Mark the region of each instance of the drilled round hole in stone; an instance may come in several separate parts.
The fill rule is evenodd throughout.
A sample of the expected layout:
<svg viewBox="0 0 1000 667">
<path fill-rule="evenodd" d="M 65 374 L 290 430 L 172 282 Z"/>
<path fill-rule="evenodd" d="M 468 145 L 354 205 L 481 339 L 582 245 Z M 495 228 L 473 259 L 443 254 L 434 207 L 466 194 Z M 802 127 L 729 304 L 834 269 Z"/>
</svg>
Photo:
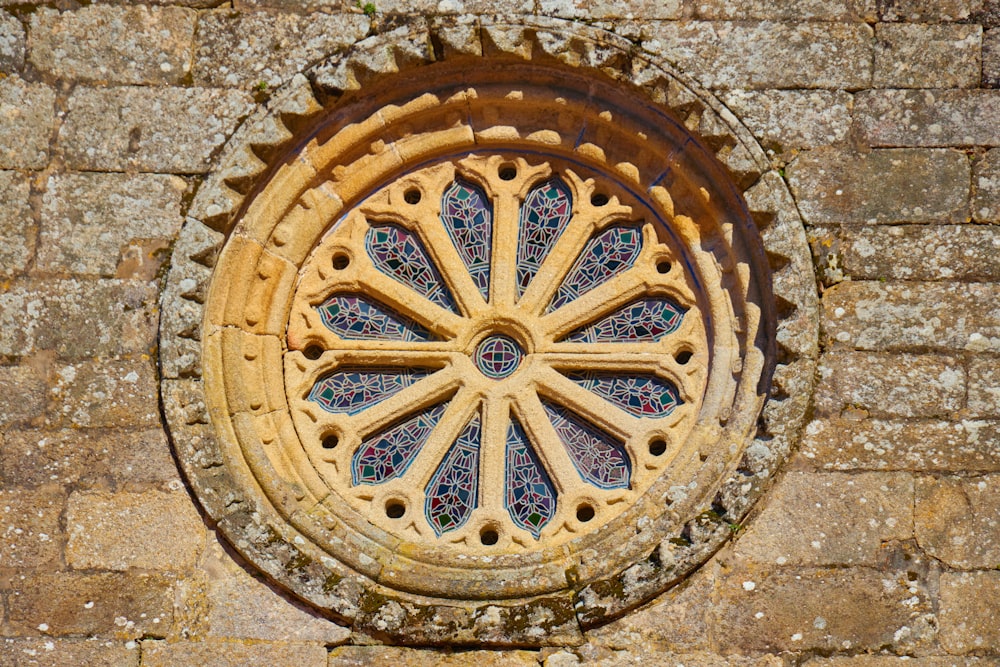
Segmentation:
<svg viewBox="0 0 1000 667">
<path fill-rule="evenodd" d="M 505 181 L 509 181 L 514 180 L 517 176 L 517 168 L 512 165 L 502 165 L 498 171 L 499 178 Z"/>
<path fill-rule="evenodd" d="M 333 254 L 331 262 L 334 269 L 340 271 L 346 269 L 350 264 L 350 256 L 341 252 Z"/>
<path fill-rule="evenodd" d="M 662 438 L 655 438 L 650 441 L 648 448 L 649 453 L 654 456 L 661 456 L 667 451 L 667 442 Z"/>
<path fill-rule="evenodd" d="M 579 522 L 589 522 L 595 517 L 595 511 L 592 505 L 584 503 L 578 506 L 576 510 L 576 517 Z"/>
<path fill-rule="evenodd" d="M 686 350 L 682 350 L 675 355 L 675 359 L 679 365 L 686 365 L 691 359 L 693 355 L 692 351 Z"/>
<path fill-rule="evenodd" d="M 418 204 L 421 200 L 422 196 L 420 190 L 416 188 L 409 188 L 404 194 L 404 199 L 408 204 L 413 205 Z"/>
<path fill-rule="evenodd" d="M 317 360 L 322 356 L 323 352 L 323 348 L 318 345 L 308 345 L 303 351 L 303 355 L 310 360 Z"/>
<path fill-rule="evenodd" d="M 403 502 L 393 499 L 386 502 L 385 509 L 386 516 L 392 519 L 398 519 L 404 516 L 406 512 L 406 506 Z"/>
<path fill-rule="evenodd" d="M 321 442 L 322 447 L 325 449 L 332 449 L 336 448 L 339 443 L 339 439 L 338 435 L 334 434 L 329 434 L 324 436 Z"/>
<path fill-rule="evenodd" d="M 591 196 L 591 204 L 596 207 L 602 207 L 608 204 L 610 200 L 608 196 L 603 193 L 596 193 Z"/>
<path fill-rule="evenodd" d="M 670 262 L 665 260 L 660 260 L 656 265 L 657 272 L 661 274 L 666 274 L 670 271 L 672 266 Z"/>
</svg>

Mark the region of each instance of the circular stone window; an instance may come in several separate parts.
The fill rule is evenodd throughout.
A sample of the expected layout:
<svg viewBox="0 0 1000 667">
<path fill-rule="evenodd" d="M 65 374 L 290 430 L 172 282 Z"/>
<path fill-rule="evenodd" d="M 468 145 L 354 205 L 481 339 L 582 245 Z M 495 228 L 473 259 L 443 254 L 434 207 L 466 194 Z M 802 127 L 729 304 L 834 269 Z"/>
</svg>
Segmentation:
<svg viewBox="0 0 1000 667">
<path fill-rule="evenodd" d="M 193 204 L 168 279 L 161 336 L 164 403 L 175 447 L 194 491 L 219 530 L 248 561 L 299 598 L 358 631 L 390 642 L 512 645 L 567 644 L 579 640 L 581 628 L 618 616 L 680 580 L 719 548 L 772 475 L 805 411 L 779 382 L 778 409 L 762 413 L 775 366 L 812 378 L 794 336 L 813 336 L 789 286 L 812 284 L 790 247 L 809 260 L 801 229 L 780 214 L 782 182 L 747 167 L 735 173 L 719 160 L 746 166 L 758 149 L 716 116 L 706 96 L 651 63 L 631 60 L 630 78 L 657 76 L 673 105 L 579 64 L 599 37 L 603 49 L 630 51 L 598 31 L 574 27 L 578 58 L 526 60 L 502 49 L 501 26 L 483 26 L 477 54 L 448 50 L 461 26 L 449 31 L 379 38 L 300 77 L 241 129 Z M 399 59 L 375 75 L 376 56 L 406 46 L 436 50 L 401 75 Z M 519 37 L 543 48 L 560 34 L 552 28 Z M 757 229 L 760 222 L 782 228 L 780 240 L 766 246 Z M 772 296 L 771 268 L 777 262 L 784 297 Z M 752 183 L 760 202 L 750 209 L 740 192 Z M 688 127 L 713 128 L 703 142 Z M 489 69 L 482 66 L 481 52 L 492 49 Z"/>
</svg>

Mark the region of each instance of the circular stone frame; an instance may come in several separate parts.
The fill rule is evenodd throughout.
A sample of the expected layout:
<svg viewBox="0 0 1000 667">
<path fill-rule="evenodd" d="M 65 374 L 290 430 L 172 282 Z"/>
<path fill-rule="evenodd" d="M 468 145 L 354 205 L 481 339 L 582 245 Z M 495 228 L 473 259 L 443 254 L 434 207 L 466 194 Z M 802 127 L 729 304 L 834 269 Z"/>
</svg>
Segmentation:
<svg viewBox="0 0 1000 667">
<path fill-rule="evenodd" d="M 621 615 L 680 581 L 718 549 L 741 522 L 801 433 L 815 378 L 818 326 L 816 287 L 802 223 L 783 180 L 748 131 L 716 99 L 655 56 L 606 31 L 560 20 L 530 19 L 516 25 L 487 19 L 456 19 L 404 27 L 370 38 L 294 78 L 236 130 L 194 200 L 174 251 L 163 299 L 160 338 L 161 392 L 171 438 L 191 488 L 220 533 L 253 565 L 298 598 L 361 633 L 401 644 L 564 645 L 582 641 L 581 631 Z M 563 549 L 508 558 L 471 558 L 468 568 L 423 569 L 432 555 L 376 531 L 349 530 L 284 442 L 298 440 L 284 397 L 282 362 L 289 303 L 299 267 L 337 217 L 407 166 L 457 151 L 476 152 L 477 141 L 501 150 L 537 149 L 601 166 L 652 195 L 698 258 L 699 272 L 719 277 L 713 310 L 729 328 L 714 330 L 709 387 L 698 436 L 678 468 L 691 483 L 657 490 L 607 525 L 620 538 L 613 549 Z M 629 92 L 631 120 L 656 118 L 664 137 L 648 152 L 610 141 L 645 128 L 612 129 L 599 103 L 566 105 L 574 95 L 611 103 L 616 85 Z M 479 97 L 443 98 L 426 92 L 442 80 L 454 94 L 474 88 Z M 509 95 L 516 89 L 541 91 L 558 83 L 565 95 Z M 479 135 L 464 123 L 468 109 L 476 108 Z M 315 175 L 326 168 L 330 176 L 316 187 Z M 579 140 L 581 121 L 593 140 Z"/>
</svg>

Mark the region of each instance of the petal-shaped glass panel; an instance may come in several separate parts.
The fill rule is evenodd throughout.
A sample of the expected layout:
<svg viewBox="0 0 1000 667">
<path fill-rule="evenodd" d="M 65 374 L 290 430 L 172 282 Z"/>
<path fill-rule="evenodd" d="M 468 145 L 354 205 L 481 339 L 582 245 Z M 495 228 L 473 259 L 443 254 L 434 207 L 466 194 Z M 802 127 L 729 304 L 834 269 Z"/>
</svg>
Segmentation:
<svg viewBox="0 0 1000 667">
<path fill-rule="evenodd" d="M 572 210 L 571 196 L 567 186 L 558 179 L 553 179 L 533 189 L 523 202 L 520 213 L 517 264 L 517 281 L 518 297 L 522 296 L 544 261 L 568 224 Z"/>
<path fill-rule="evenodd" d="M 437 424 L 448 403 L 443 403 L 415 415 L 383 431 L 363 440 L 361 445 L 352 457 L 352 481 L 354 485 L 363 484 L 378 484 L 402 475 L 409 467 Z"/>
<path fill-rule="evenodd" d="M 587 482 L 602 489 L 629 488 L 631 473 L 631 464 L 629 458 L 621 444 L 581 419 L 562 406 L 543 401 L 543 405 L 571 460 L 582 478 Z"/>
<path fill-rule="evenodd" d="M 328 412 L 355 414 L 394 395 L 429 375 L 432 371 L 428 369 L 381 369 L 345 367 L 323 377 L 315 383 L 307 398 L 315 402 Z"/>
<path fill-rule="evenodd" d="M 432 263 L 420 239 L 414 234 L 398 225 L 392 224 L 371 226 L 366 235 L 366 250 L 373 263 L 378 270 L 408 286 L 438 305 L 458 314 L 454 300 L 444 283 L 438 270 Z"/>
<path fill-rule="evenodd" d="M 684 314 L 682 309 L 669 300 L 662 298 L 649 298 L 633 302 L 602 318 L 570 333 L 562 340 L 583 343 L 657 341 L 676 330 L 680 325 Z"/>
<path fill-rule="evenodd" d="M 554 487 L 536 455 L 520 423 L 512 416 L 507 435 L 505 461 L 505 508 L 515 525 L 528 531 L 538 540 L 541 531 L 554 515 L 556 510 L 556 496 Z"/>
<path fill-rule="evenodd" d="M 613 226 L 590 239 L 561 284 L 548 307 L 550 313 L 632 267 L 639 255 L 642 247 L 642 234 L 640 228 L 633 226 Z"/>
<path fill-rule="evenodd" d="M 434 338 L 427 330 L 412 320 L 375 301 L 363 296 L 351 294 L 333 295 L 317 308 L 321 318 L 326 327 L 345 340 L 429 341 Z"/>
<path fill-rule="evenodd" d="M 490 265 L 492 249 L 492 237 L 493 231 L 492 212 L 485 194 L 477 186 L 458 180 L 449 187 L 443 195 L 441 209 L 441 218 L 457 251 L 484 299 L 489 300 Z"/>
<path fill-rule="evenodd" d="M 582 373 L 568 373 L 567 377 L 583 387 L 607 400 L 626 411 L 638 417 L 652 417 L 657 418 L 669 415 L 680 402 L 676 387 L 668 381 L 651 374 L 620 374 L 588 372 Z"/>
<path fill-rule="evenodd" d="M 425 516 L 437 536 L 458 528 L 465 524 L 478 503 L 479 452 L 481 443 L 481 428 L 480 417 L 478 412 L 465 428 L 447 453 L 425 489 Z"/>
</svg>

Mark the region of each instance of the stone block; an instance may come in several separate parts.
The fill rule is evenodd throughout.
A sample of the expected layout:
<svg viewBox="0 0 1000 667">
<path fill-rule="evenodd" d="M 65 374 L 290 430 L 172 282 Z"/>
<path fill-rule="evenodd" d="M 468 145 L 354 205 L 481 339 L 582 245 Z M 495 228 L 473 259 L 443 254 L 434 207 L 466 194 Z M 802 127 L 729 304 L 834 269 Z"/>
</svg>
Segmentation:
<svg viewBox="0 0 1000 667">
<path fill-rule="evenodd" d="M 200 566 L 206 571 L 208 611 L 206 620 L 209 634 L 213 637 L 248 640 L 299 641 L 314 641 L 329 646 L 345 643 L 349 640 L 351 632 L 349 628 L 337 624 L 313 612 L 304 610 L 249 573 L 234 561 L 219 542 L 210 539 L 208 551 Z"/>
<path fill-rule="evenodd" d="M 50 426 L 59 427 L 152 428 L 160 425 L 157 397 L 157 385 L 152 361 L 148 359 L 112 359 L 83 362 L 56 366 L 51 377 L 47 414 Z"/>
<path fill-rule="evenodd" d="M 692 10 L 696 18 L 714 20 L 769 20 L 795 22 L 800 21 L 873 21 L 877 12 L 875 0 L 694 0 Z"/>
<path fill-rule="evenodd" d="M 820 148 L 802 155 L 789 165 L 786 172 L 793 195 L 806 222 L 814 224 L 833 223 L 966 222 L 968 214 L 971 175 L 969 161 L 963 152 L 944 149 L 880 149 L 865 153 L 854 153 L 831 148 Z"/>
<path fill-rule="evenodd" d="M 273 667 L 277 665 L 294 665 L 298 667 L 327 667 L 327 650 L 321 645 L 291 642 L 287 641 L 266 643 L 262 642 L 250 644 L 234 641 L 172 642 L 142 641 L 142 667 L 189 667 L 193 665 L 210 665 L 214 667 Z"/>
<path fill-rule="evenodd" d="M 993 661 L 988 658 L 967 658 L 951 656 L 928 656 L 924 657 L 898 656 L 889 654 L 875 655 L 864 655 L 846 656 L 825 658 L 821 657 L 813 658 L 802 664 L 808 667 L 991 667 Z"/>
<path fill-rule="evenodd" d="M 683 0 L 640 0 L 636 1 L 620 0 L 541 0 L 540 7 L 542 14 L 564 18 L 577 19 L 618 19 L 631 20 L 654 19 L 681 19 L 683 8 Z"/>
<path fill-rule="evenodd" d="M 0 118 L 4 119 L 0 126 L 0 169 L 20 168 L 41 169 L 47 164 L 50 135 L 53 128 L 55 109 L 55 92 L 42 83 L 28 83 L 16 76 L 0 77 Z"/>
<path fill-rule="evenodd" d="M 13 487 L 0 489 L 0 568 L 29 568 L 57 564 L 61 552 L 62 534 L 60 519 L 65 503 L 63 491 L 54 485 L 38 489 L 28 489 Z"/>
<path fill-rule="evenodd" d="M 193 503 L 186 493 L 151 490 L 139 493 L 77 492 L 68 499 L 66 521 L 68 536 L 66 551 L 66 564 L 75 569 L 126 570 L 132 568 L 181 571 L 193 566 L 204 542 L 205 528 Z"/>
<path fill-rule="evenodd" d="M 869 227 L 845 226 L 812 228 L 809 234 L 814 258 L 827 284 L 847 279 L 859 280 L 966 281 L 1000 282 L 1000 227 L 985 225 L 884 225 Z"/>
<path fill-rule="evenodd" d="M 946 573 L 942 575 L 940 587 L 940 643 L 950 653 L 960 654 L 993 649 L 1000 644 L 1000 620 L 997 613 L 1000 608 L 1000 572 Z"/>
<path fill-rule="evenodd" d="M 70 11 L 41 8 L 31 15 L 28 44 L 30 61 L 39 71 L 59 79 L 117 84 L 153 84 L 180 83 L 188 73 L 196 13 L 190 10 L 176 7 L 114 6 L 97 4 Z"/>
<path fill-rule="evenodd" d="M 982 85 L 985 88 L 1000 88 L 1000 28 L 995 28 L 985 32 L 983 36 L 982 57 L 982 66 L 983 70 Z"/>
<path fill-rule="evenodd" d="M 145 172 L 178 173 L 204 173 L 208 170 L 213 153 L 221 146 L 240 121 L 254 106 L 249 93 L 233 90 L 198 88 L 168 88 L 122 87 L 118 88 L 78 88 L 69 98 L 66 120 L 59 133 L 59 140 L 65 150 L 67 166 L 73 169 L 103 171 L 123 171 L 127 169 Z"/>
<path fill-rule="evenodd" d="M 536 667 L 540 664 L 538 652 L 513 650 L 501 651 L 474 650 L 465 652 L 451 653 L 430 649 L 418 649 L 394 647 L 360 646 L 347 646 L 334 649 L 331 653 L 328 667 L 366 667 L 373 664 L 392 664 L 413 667 Z"/>
<path fill-rule="evenodd" d="M 0 171 L 0 200 L 5 204 L 0 210 L 0 277 L 9 277 L 24 270 L 33 251 L 35 243 L 36 226 L 31 214 L 29 203 L 30 185 L 27 176 L 11 171 Z"/>
<path fill-rule="evenodd" d="M 935 0 L 935 2 L 926 2 L 922 0 L 883 0 L 879 5 L 879 18 L 883 21 L 897 21 L 913 23 L 941 23 L 968 20 L 981 6 L 981 0 Z"/>
<path fill-rule="evenodd" d="M 931 602 L 922 584 L 908 580 L 906 572 L 886 571 L 865 568 L 764 570 L 739 566 L 719 580 L 717 635 L 724 637 L 727 649 L 735 651 L 840 651 L 905 650 L 931 643 L 935 630 Z"/>
<path fill-rule="evenodd" d="M 820 360 L 820 380 L 814 396 L 816 417 L 831 417 L 851 415 L 869 415 L 873 417 L 933 417 L 950 415 L 963 407 L 966 388 L 966 375 L 961 363 L 953 357 L 934 355 L 855 353 L 827 353 Z"/>
<path fill-rule="evenodd" d="M 979 86 L 981 75 L 981 57 L 982 27 L 974 24 L 942 24 L 880 23 L 875 28 L 876 45 L 872 86 L 879 88 L 974 88 Z"/>
<path fill-rule="evenodd" d="M 1000 361 L 995 357 L 975 357 L 969 363 L 968 409 L 973 416 L 984 417 L 1000 416 Z"/>
<path fill-rule="evenodd" d="M 855 114 L 862 138 L 871 146 L 1000 146 L 1000 128 L 997 120 L 1000 116 L 1000 91 L 984 90 L 874 90 L 860 92 L 856 97 Z"/>
<path fill-rule="evenodd" d="M 978 477 L 919 477 L 915 485 L 916 503 L 914 507 L 915 533 L 919 544 L 924 551 L 952 567 L 964 569 L 1000 567 L 1000 474 L 991 474 Z"/>
<path fill-rule="evenodd" d="M 54 431 L 9 429 L 5 434 L 0 454 L 0 477 L 7 485 L 36 486 L 52 483 L 68 488 L 108 487 L 114 485 L 119 488 L 140 485 L 181 485 L 179 473 L 172 457 L 165 433 L 160 429 L 128 430 L 63 429 Z"/>
<path fill-rule="evenodd" d="M 45 410 L 46 400 L 46 380 L 41 369 L 28 364 L 16 366 L 0 366 L 0 425 L 5 425 L 29 421 L 42 416 Z M 0 305 L 4 302 L 0 298 Z"/>
<path fill-rule="evenodd" d="M 724 102 L 747 126 L 765 147 L 778 151 L 812 148 L 842 141 L 850 128 L 853 96 L 841 91 L 807 90 L 773 90 L 769 91 L 733 91 L 721 96 Z"/>
<path fill-rule="evenodd" d="M 0 642 L 0 665 L 7 667 L 58 667 L 77 666 L 98 667 L 139 667 L 139 645 L 133 642 L 129 646 L 121 642 L 76 639 L 18 639 L 8 638 Z"/>
<path fill-rule="evenodd" d="M 1000 283 L 889 283 L 862 281 L 846 281 L 825 290 L 822 301 L 823 313 L 822 325 L 823 335 L 829 349 L 847 348 L 866 350 L 901 350 L 917 348 L 939 350 L 966 350 L 972 352 L 1000 352 Z"/>
<path fill-rule="evenodd" d="M 237 13 L 224 9 L 205 14 L 200 18 L 193 70 L 195 85 L 238 87 L 248 89 L 268 90 L 280 86 L 298 72 L 327 55 L 339 51 L 366 35 L 371 20 L 363 14 L 341 14 L 319 13 L 304 15 L 287 13 L 253 12 Z"/>
<path fill-rule="evenodd" d="M 769 493 L 767 504 L 762 513 L 753 520 L 747 532 L 739 537 L 734 546 L 736 554 L 756 562 L 796 565 L 875 565 L 881 543 L 895 540 L 905 540 L 912 537 L 913 480 L 908 473 L 865 473 L 850 475 L 838 473 L 792 473 L 786 475 Z"/>
<path fill-rule="evenodd" d="M 994 148 L 989 151 L 981 158 L 975 161 L 972 181 L 973 187 L 972 211 L 974 219 L 980 222 L 1000 222 L 1000 148 Z"/>
<path fill-rule="evenodd" d="M 8 610 L 8 625 L 14 636 L 35 636 L 42 634 L 54 637 L 73 635 L 127 639 L 165 636 L 173 622 L 174 580 L 163 575 L 139 573 L 101 573 L 89 574 L 66 572 L 24 574 L 11 580 L 12 590 L 7 590 Z"/>
<path fill-rule="evenodd" d="M 753 23 L 685 21 L 652 24 L 644 28 L 646 49 L 658 53 L 709 88 L 724 89 L 811 88 L 852 89 L 867 87 L 871 82 L 872 32 L 868 25 L 861 23 L 788 23 L 766 22 Z M 776 63 L 795 63 L 795 66 L 776 66 Z"/>
<path fill-rule="evenodd" d="M 87 173 L 50 176 L 43 200 L 37 265 L 43 270 L 114 277 L 119 268 L 124 268 L 130 254 L 138 250 L 142 254 L 166 248 L 182 226 L 181 199 L 188 184 L 177 176 Z M 150 275 L 142 276 L 150 279 L 156 276 L 156 266 Z"/>
<path fill-rule="evenodd" d="M 36 350 L 52 350 L 64 358 L 81 358 L 108 355 L 146 354 L 151 352 L 155 343 L 157 320 L 157 292 L 155 283 L 125 280 L 23 280 L 15 282 L 7 292 L 0 293 L 0 354 L 24 356 Z"/>
<path fill-rule="evenodd" d="M 828 470 L 907 470 L 933 472 L 979 472 L 1000 471 L 1000 422 L 969 420 L 959 422 L 933 421 L 906 422 L 868 419 L 860 420 L 835 418 L 815 420 L 807 426 L 800 450 L 788 465 L 793 469 L 812 468 Z"/>
<path fill-rule="evenodd" d="M 20 21 L 7 12 L 0 12 L 0 72 L 12 72 L 21 70 L 24 64 L 25 46 L 25 31 Z"/>
</svg>

